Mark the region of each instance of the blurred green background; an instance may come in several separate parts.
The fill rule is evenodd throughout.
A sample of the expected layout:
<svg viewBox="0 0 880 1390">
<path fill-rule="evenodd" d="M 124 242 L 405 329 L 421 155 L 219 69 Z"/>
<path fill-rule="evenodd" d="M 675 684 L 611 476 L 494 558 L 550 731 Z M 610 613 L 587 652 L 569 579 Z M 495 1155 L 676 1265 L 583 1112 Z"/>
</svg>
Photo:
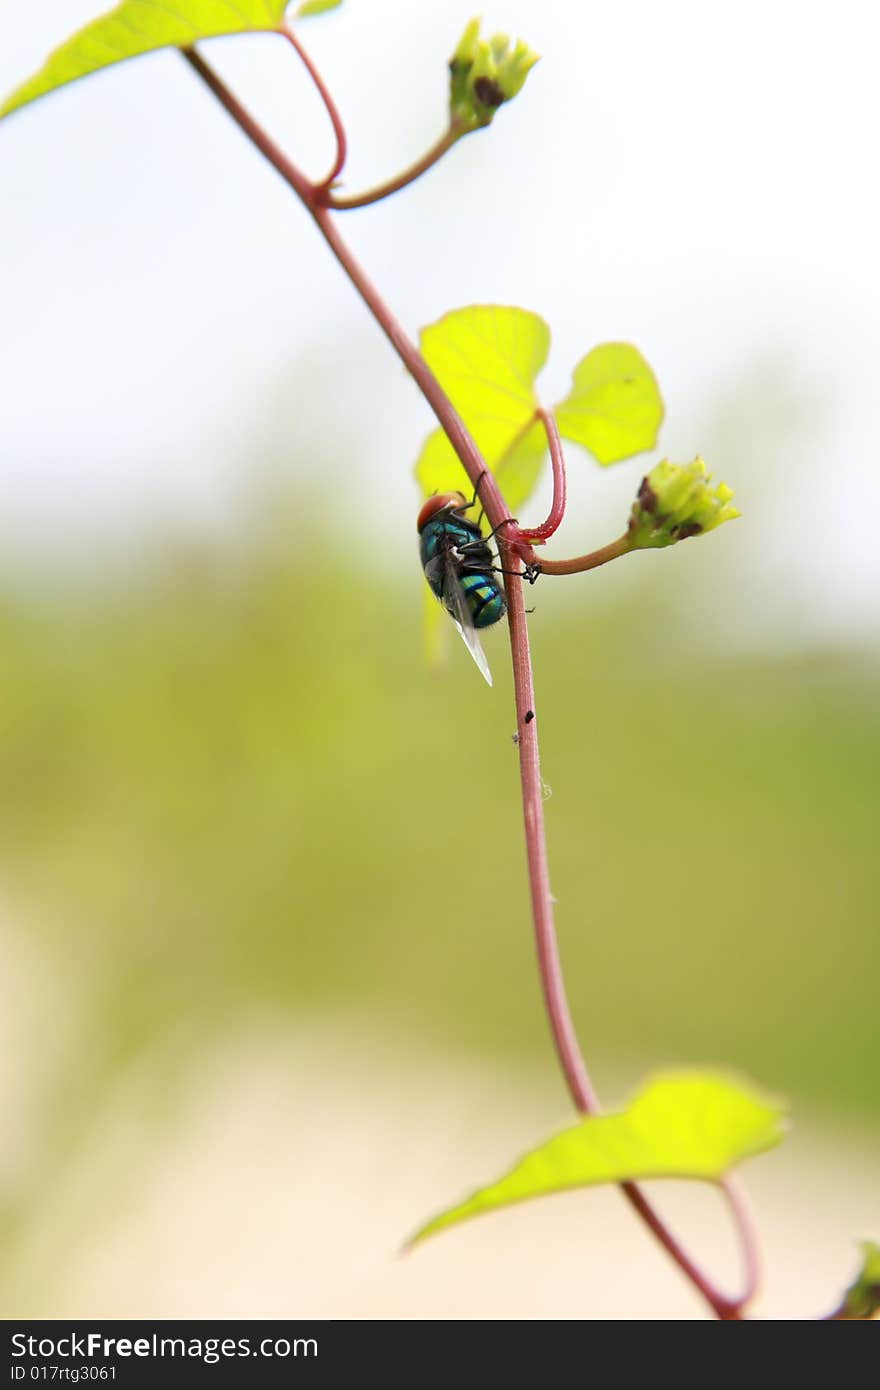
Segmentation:
<svg viewBox="0 0 880 1390">
<path fill-rule="evenodd" d="M 79 1001 L 78 1021 L 44 1075 L 24 1169 L 6 1188 L 6 1270 L 37 1208 L 85 1144 L 107 1103 L 146 1106 L 151 1143 L 181 1112 L 175 1084 L 188 1056 L 231 1035 L 252 1017 L 335 1018 L 367 1048 L 374 1032 L 399 1037 L 401 1063 L 413 1049 L 509 1078 L 538 1078 L 555 1123 L 566 1111 L 539 998 L 527 906 L 517 772 L 503 634 L 490 643 L 498 684 L 490 693 L 456 641 L 446 675 L 430 675 L 419 662 L 420 580 L 394 583 L 308 533 L 308 498 L 294 507 L 276 502 L 234 547 L 187 546 L 136 567 L 114 588 L 5 599 L 0 626 L 4 687 L 0 864 L 10 917 Z M 667 554 L 631 557 L 640 572 L 621 596 L 600 576 L 536 587 L 533 625 L 553 882 L 574 1013 L 596 1072 L 633 1084 L 645 1069 L 670 1063 L 726 1063 L 791 1096 L 799 1116 L 880 1122 L 875 1060 L 878 973 L 876 816 L 879 734 L 877 664 L 855 650 L 726 656 L 667 621 L 674 604 L 687 604 L 690 544 Z M 542 1128 L 526 1087 L 513 1143 L 529 1143 Z M 30 1002 L 31 1029 L 53 1033 L 38 989 Z M 376 1181 L 392 1187 L 412 1160 L 403 1149 Z M 392 1091 L 401 1082 L 393 1056 L 382 1067 Z M 382 1234 L 388 1251 L 405 1232 L 393 1226 Z M 455 1194 L 438 1181 L 431 1202 Z"/>
<path fill-rule="evenodd" d="M 1 622 L 5 715 L 1 746 L 3 880 L 21 900 L 39 903 L 37 929 L 73 960 L 90 961 L 97 1057 L 119 1066 L 183 1012 L 197 1028 L 213 1028 L 245 1003 L 358 1004 L 460 1048 L 541 1056 L 547 1046 L 530 941 L 516 758 L 503 634 L 490 635 L 498 685 L 485 691 L 456 642 L 446 676 L 432 676 L 418 664 L 420 582 L 387 584 L 311 539 L 258 533 L 235 554 L 183 553 L 110 594 L 5 603 Z M 714 658 L 663 626 L 668 603 L 685 600 L 687 550 L 630 560 L 643 581 L 623 602 L 601 603 L 602 579 L 583 578 L 578 598 L 561 606 L 563 581 L 542 581 L 533 625 L 554 890 L 575 1009 L 590 1050 L 658 1060 L 727 1060 L 779 1088 L 838 1105 L 880 1110 L 872 1053 L 876 1027 L 877 936 L 876 773 L 880 751 L 877 667 L 854 652 Z M 673 565 L 675 584 L 649 572 Z"/>
</svg>

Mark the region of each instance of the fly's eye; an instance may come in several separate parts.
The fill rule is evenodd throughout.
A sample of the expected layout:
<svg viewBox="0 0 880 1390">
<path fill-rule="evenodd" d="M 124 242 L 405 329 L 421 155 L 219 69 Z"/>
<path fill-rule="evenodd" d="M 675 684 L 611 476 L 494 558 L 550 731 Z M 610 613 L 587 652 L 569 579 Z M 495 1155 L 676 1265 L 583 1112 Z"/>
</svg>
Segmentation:
<svg viewBox="0 0 880 1390">
<path fill-rule="evenodd" d="M 417 521 L 417 529 L 420 533 L 430 521 L 442 511 L 447 510 L 458 510 L 468 505 L 464 496 L 459 492 L 443 494 L 436 494 L 425 501 L 419 513 Z"/>
</svg>

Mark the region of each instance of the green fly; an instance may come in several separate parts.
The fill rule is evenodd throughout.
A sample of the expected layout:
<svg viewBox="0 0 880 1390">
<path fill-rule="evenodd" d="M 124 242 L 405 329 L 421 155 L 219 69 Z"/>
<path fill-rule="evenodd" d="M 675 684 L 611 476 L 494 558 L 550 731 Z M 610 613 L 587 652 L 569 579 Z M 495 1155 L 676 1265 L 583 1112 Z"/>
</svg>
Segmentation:
<svg viewBox="0 0 880 1390">
<path fill-rule="evenodd" d="M 417 523 L 420 540 L 420 557 L 428 584 L 453 618 L 473 658 L 488 683 L 492 686 L 492 676 L 477 631 L 498 623 L 506 612 L 506 600 L 494 566 L 494 555 L 478 524 L 464 516 L 470 505 L 462 494 L 457 492 L 431 496 L 422 506 Z"/>
</svg>

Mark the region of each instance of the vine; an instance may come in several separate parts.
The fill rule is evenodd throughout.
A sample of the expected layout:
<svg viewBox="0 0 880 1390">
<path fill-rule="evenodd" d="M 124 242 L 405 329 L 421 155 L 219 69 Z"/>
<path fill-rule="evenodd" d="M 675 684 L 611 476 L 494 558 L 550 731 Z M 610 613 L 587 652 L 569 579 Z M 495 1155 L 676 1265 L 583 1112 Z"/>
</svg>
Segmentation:
<svg viewBox="0 0 880 1390">
<path fill-rule="evenodd" d="M 549 878 L 535 693 L 523 582 L 589 571 L 640 549 L 662 548 L 710 531 L 738 515 L 727 486 L 710 487 L 710 474 L 699 456 L 688 465 L 659 462 L 644 477 L 622 536 L 595 550 L 570 559 L 547 558 L 543 548 L 556 533 L 566 513 L 566 463 L 562 437 L 585 445 L 603 465 L 653 448 L 664 410 L 652 372 L 638 352 L 626 343 L 594 348 L 575 368 L 571 394 L 551 411 L 538 401 L 533 384 L 547 353 L 549 333 L 541 319 L 522 310 L 488 306 L 456 311 L 423 332 L 419 347 L 404 329 L 339 232 L 336 216 L 378 203 L 404 189 L 449 154 L 461 138 L 490 125 L 501 108 L 519 94 L 538 58 L 527 46 L 500 36 L 483 39 L 478 19 L 469 23 L 449 62 L 449 123 L 435 143 L 405 171 L 358 195 L 340 193 L 349 139 L 333 96 L 285 15 L 285 0 L 241 0 L 234 20 L 227 5 L 178 0 L 174 7 L 140 4 L 150 23 L 131 24 L 133 0 L 127 0 L 70 40 L 0 108 L 0 118 L 63 84 L 120 59 L 162 47 L 177 47 L 190 68 L 297 198 L 428 403 L 440 427 L 423 449 L 416 473 L 426 495 L 447 490 L 466 476 L 497 542 L 504 583 L 513 674 L 525 841 L 538 966 L 549 1025 L 561 1069 L 581 1122 L 542 1144 L 502 1178 L 420 1228 L 412 1243 L 464 1218 L 544 1192 L 599 1182 L 618 1182 L 627 1201 L 718 1320 L 741 1320 L 758 1286 L 757 1239 L 742 1195 L 729 1170 L 735 1163 L 769 1147 L 782 1136 L 780 1107 L 743 1082 L 706 1073 L 655 1078 L 622 1110 L 603 1117 L 571 1017 L 557 942 Z M 194 45 L 203 38 L 254 29 L 278 33 L 291 45 L 321 97 L 336 142 L 333 163 L 323 179 L 311 179 L 270 136 Z M 739 1238 L 743 1269 L 742 1290 L 729 1296 L 699 1267 L 646 1197 L 637 1178 L 692 1177 L 715 1183 L 725 1198 Z M 871 1317 L 880 1303 L 877 1246 L 868 1244 L 858 1278 L 830 1319 Z M 537 525 L 523 526 L 513 513 L 529 496 L 548 450 L 554 487 L 547 517 Z M 334 8 L 341 0 L 306 0 L 299 16 Z M 487 407 L 500 396 L 506 401 L 500 412 Z M 481 370 L 468 370 L 475 353 Z"/>
</svg>

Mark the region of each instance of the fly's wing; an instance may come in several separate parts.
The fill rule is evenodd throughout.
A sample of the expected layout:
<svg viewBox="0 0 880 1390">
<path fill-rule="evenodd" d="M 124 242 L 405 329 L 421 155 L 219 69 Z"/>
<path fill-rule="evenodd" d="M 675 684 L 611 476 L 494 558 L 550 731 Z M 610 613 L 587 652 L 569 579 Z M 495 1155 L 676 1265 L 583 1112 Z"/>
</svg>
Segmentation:
<svg viewBox="0 0 880 1390">
<path fill-rule="evenodd" d="M 445 564 L 443 582 L 443 601 L 451 615 L 469 651 L 488 684 L 492 687 L 493 681 L 488 662 L 475 628 L 464 590 L 458 578 L 454 563 L 450 556 Z"/>
</svg>

